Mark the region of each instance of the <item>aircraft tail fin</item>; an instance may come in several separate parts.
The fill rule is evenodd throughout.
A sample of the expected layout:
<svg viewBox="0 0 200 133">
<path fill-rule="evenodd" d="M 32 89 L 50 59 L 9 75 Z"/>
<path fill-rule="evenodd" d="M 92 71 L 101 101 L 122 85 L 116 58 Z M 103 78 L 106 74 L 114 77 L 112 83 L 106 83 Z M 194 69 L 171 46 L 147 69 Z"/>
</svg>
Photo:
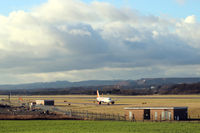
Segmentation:
<svg viewBox="0 0 200 133">
<path fill-rule="evenodd" d="M 23 100 L 20 96 L 18 99 L 19 101 L 23 101 Z"/>
<path fill-rule="evenodd" d="M 99 92 L 97 89 L 97 97 L 100 97 Z"/>
</svg>

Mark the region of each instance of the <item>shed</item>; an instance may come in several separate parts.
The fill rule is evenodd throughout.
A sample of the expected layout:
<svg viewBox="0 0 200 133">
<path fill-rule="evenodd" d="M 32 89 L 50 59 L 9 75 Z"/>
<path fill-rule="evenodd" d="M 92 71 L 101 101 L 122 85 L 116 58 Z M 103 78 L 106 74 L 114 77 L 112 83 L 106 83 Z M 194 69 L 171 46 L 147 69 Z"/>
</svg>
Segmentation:
<svg viewBox="0 0 200 133">
<path fill-rule="evenodd" d="M 141 121 L 145 120 L 160 121 L 183 120 L 187 120 L 188 118 L 188 107 L 128 107 L 123 109 L 125 109 L 125 115 L 127 120 L 134 121 Z"/>
<path fill-rule="evenodd" d="M 37 105 L 45 105 L 54 106 L 54 100 L 37 100 L 35 101 Z"/>
</svg>

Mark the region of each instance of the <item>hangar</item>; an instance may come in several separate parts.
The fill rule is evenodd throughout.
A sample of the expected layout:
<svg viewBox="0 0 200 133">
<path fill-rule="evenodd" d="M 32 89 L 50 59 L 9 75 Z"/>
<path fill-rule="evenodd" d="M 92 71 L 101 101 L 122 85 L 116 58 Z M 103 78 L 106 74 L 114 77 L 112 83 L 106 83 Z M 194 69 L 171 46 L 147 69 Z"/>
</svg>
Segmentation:
<svg viewBox="0 0 200 133">
<path fill-rule="evenodd" d="M 160 121 L 183 120 L 187 120 L 188 118 L 188 107 L 128 107 L 123 109 L 125 109 L 125 115 L 127 120 L 134 121 L 141 121 L 145 120 Z"/>
</svg>

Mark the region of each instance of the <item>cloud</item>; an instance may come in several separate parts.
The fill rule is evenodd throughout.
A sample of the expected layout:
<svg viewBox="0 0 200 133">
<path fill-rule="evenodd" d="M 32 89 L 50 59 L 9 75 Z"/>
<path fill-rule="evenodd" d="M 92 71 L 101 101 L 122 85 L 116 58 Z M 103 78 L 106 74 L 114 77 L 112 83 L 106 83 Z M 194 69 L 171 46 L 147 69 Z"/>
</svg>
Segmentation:
<svg viewBox="0 0 200 133">
<path fill-rule="evenodd" d="M 165 18 L 153 16 L 145 16 L 131 9 L 125 8 L 115 8 L 112 4 L 104 2 L 92 2 L 88 4 L 78 0 L 49 0 L 49 1 L 35 8 L 29 12 L 19 11 L 11 12 L 8 17 L 0 15 L 0 61 L 1 83 L 10 83 L 31 82 L 42 81 L 65 80 L 75 81 L 89 79 L 136 79 L 144 77 L 181 76 L 181 73 L 172 72 L 172 68 L 176 68 L 180 67 L 184 70 L 190 70 L 183 66 L 197 66 L 200 64 L 199 60 L 200 38 L 200 25 L 195 16 L 189 16 L 184 19 Z M 183 76 L 190 75 L 190 71 L 181 71 Z M 193 72 L 198 71 L 197 67 L 194 67 Z"/>
<path fill-rule="evenodd" d="M 186 0 L 176 0 L 176 2 L 180 5 L 184 5 L 186 2 Z"/>
<path fill-rule="evenodd" d="M 190 24 L 195 24 L 196 22 L 196 16 L 194 15 L 190 16 L 189 16 L 185 18 L 184 22 Z"/>
<path fill-rule="evenodd" d="M 196 21 L 196 16 L 194 15 L 192 15 L 185 18 L 185 19 L 180 22 L 179 21 L 176 25 L 176 34 L 186 43 L 192 47 L 196 48 L 200 48 L 199 42 L 200 42 L 199 36 L 200 34 L 199 29 L 200 31 L 200 23 Z"/>
</svg>

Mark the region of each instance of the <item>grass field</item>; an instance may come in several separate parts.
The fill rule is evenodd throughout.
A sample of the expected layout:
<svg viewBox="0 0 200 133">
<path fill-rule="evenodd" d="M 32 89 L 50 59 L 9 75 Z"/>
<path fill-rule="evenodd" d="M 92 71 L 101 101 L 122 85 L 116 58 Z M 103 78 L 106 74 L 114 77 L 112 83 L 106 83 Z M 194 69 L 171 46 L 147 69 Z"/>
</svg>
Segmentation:
<svg viewBox="0 0 200 133">
<path fill-rule="evenodd" d="M 64 110 L 68 109 L 81 110 L 87 110 L 91 112 L 104 113 L 112 113 L 117 114 L 124 115 L 124 107 L 145 106 L 186 106 L 188 107 L 189 115 L 191 118 L 195 118 L 200 117 L 200 95 L 163 95 L 143 96 L 109 96 L 108 94 L 109 97 L 113 97 L 116 101 L 116 106 L 105 106 L 107 105 L 101 106 L 97 105 L 97 103 L 94 104 L 95 99 L 96 101 L 96 96 L 86 95 L 57 95 L 55 96 L 12 96 L 11 100 L 13 101 L 11 102 L 18 102 L 18 98 L 21 97 L 23 98 L 24 102 L 28 102 L 33 101 L 39 99 L 54 99 L 55 101 L 55 105 L 61 109 Z M 164 99 L 148 99 L 148 97 L 161 97 Z M 176 99 L 173 97 L 183 97 L 183 99 Z M 0 100 L 2 98 L 7 98 L 7 96 L 0 96 Z M 67 104 L 68 102 L 72 103 L 69 107 Z M 72 104 L 74 103 L 83 103 L 81 104 Z M 187 99 L 185 98 L 189 97 L 192 99 Z M 67 100 L 67 103 L 63 102 Z M 107 95 L 103 95 L 106 97 L 108 96 Z M 141 97 L 139 98 L 137 100 L 137 97 Z M 165 97 L 169 97 L 167 98 L 165 100 Z M 170 100 L 169 98 L 170 96 L 171 98 Z M 121 98 L 124 97 L 126 98 Z"/>
<path fill-rule="evenodd" d="M 39 121 L 33 120 L 28 121 L 0 121 L 0 133 L 133 133 L 179 133 L 200 133 L 200 123 L 196 122 L 137 122 L 101 121 L 76 121 L 62 120 L 58 121 L 52 120 L 43 120 Z M 92 112 L 107 113 L 112 113 L 117 114 L 124 115 L 124 107 L 143 106 L 189 106 L 189 115 L 194 118 L 198 115 L 200 115 L 200 102 L 199 95 L 182 95 L 152 96 L 141 96 L 137 100 L 137 96 L 129 96 L 122 98 L 120 98 L 125 96 L 109 96 L 117 98 L 116 105 L 109 105 L 111 106 L 103 105 L 99 105 L 93 103 L 96 97 L 96 96 L 65 95 L 65 96 L 12 96 L 11 100 L 12 103 L 25 102 L 30 102 L 39 99 L 54 99 L 57 107 L 64 110 L 68 109 L 81 110 L 87 110 Z M 172 97 L 191 97 L 191 99 L 176 99 Z M 163 97 L 163 99 L 148 99 L 148 97 Z M 7 96 L 0 96 L 0 99 L 6 99 Z M 18 101 L 19 97 L 23 97 L 23 101 Z M 71 105 L 67 105 L 68 102 L 72 103 Z M 164 97 L 171 97 L 171 99 L 167 98 Z M 83 103 L 81 104 L 74 104 L 76 103 Z M 67 103 L 63 102 L 67 100 Z"/>
<path fill-rule="evenodd" d="M 196 123 L 192 122 L 193 123 L 185 122 L 174 122 L 170 123 L 166 122 L 159 122 L 155 123 L 149 122 L 125 122 L 103 121 L 70 121 L 66 120 L 58 121 L 52 120 L 34 121 L 30 120 L 32 121 L 0 121 L 0 133 L 148 133 L 200 133 L 200 123 Z"/>
</svg>

